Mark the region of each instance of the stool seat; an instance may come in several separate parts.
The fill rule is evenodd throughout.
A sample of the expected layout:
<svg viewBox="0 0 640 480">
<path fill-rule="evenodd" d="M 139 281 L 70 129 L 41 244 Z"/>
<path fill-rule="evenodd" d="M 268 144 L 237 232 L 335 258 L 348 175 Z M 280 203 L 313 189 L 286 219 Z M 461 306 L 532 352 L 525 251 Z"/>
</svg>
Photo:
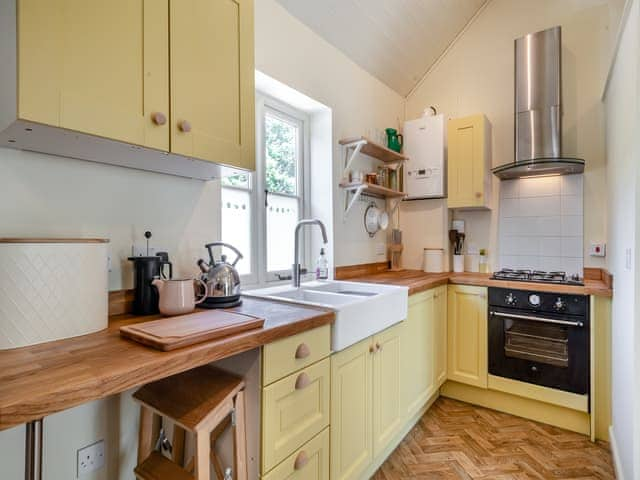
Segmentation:
<svg viewBox="0 0 640 480">
<path fill-rule="evenodd" d="M 168 417 L 185 429 L 192 432 L 202 429 L 216 413 L 219 406 L 231 401 L 244 386 L 243 379 L 208 365 L 168 377 L 144 386 L 134 393 L 133 398 L 160 415 Z"/>
<path fill-rule="evenodd" d="M 206 365 L 145 385 L 133 394 L 134 400 L 141 404 L 138 450 L 138 465 L 134 471 L 138 480 L 209 480 L 212 462 L 219 478 L 222 474 L 219 458 L 215 455 L 215 441 L 229 424 L 233 427 L 235 480 L 247 480 L 246 434 L 245 425 L 245 383 L 243 379 L 219 369 Z M 174 422 L 173 436 L 172 462 L 155 449 L 162 450 L 166 438 L 162 426 L 163 418 Z M 194 455 L 185 466 L 184 450 L 186 432 L 191 432 L 195 436 Z"/>
<path fill-rule="evenodd" d="M 136 467 L 134 471 L 138 480 L 194 480 L 194 477 L 181 468 L 177 465 L 166 458 L 161 454 L 157 452 L 152 452 L 148 458 L 141 464 Z"/>
</svg>

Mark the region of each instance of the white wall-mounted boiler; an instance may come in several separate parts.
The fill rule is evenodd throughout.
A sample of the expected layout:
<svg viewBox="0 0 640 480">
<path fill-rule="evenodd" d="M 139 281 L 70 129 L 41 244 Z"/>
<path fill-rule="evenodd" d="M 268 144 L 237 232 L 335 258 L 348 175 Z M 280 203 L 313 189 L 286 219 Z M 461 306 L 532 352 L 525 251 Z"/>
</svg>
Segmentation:
<svg viewBox="0 0 640 480">
<path fill-rule="evenodd" d="M 425 116 L 404 123 L 403 136 L 403 154 L 409 158 L 404 167 L 404 190 L 409 200 L 414 199 L 442 198 L 446 196 L 445 184 L 446 178 L 445 149 L 445 121 L 443 115 L 434 115 L 432 116 Z"/>
</svg>

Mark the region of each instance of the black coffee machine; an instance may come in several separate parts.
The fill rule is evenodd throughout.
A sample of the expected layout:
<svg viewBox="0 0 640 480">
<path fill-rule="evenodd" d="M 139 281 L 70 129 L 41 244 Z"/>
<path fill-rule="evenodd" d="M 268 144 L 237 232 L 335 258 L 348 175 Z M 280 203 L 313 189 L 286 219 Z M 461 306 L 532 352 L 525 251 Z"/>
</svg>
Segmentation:
<svg viewBox="0 0 640 480">
<path fill-rule="evenodd" d="M 159 313 L 159 294 L 157 288 L 150 283 L 156 278 L 172 278 L 172 265 L 166 252 L 159 252 L 153 256 L 137 256 L 127 258 L 134 263 L 134 292 L 133 313 L 137 315 L 147 315 Z M 151 232 L 144 232 L 147 239 L 147 252 L 148 250 L 148 241 L 151 236 Z M 168 277 L 165 270 L 168 265 Z"/>
</svg>

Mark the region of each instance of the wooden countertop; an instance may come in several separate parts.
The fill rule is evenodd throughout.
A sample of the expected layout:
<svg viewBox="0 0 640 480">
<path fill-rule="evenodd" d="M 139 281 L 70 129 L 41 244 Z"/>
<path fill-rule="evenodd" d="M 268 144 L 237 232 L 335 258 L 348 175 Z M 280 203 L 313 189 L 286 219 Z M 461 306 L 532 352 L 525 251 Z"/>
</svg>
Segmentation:
<svg viewBox="0 0 640 480">
<path fill-rule="evenodd" d="M 243 305 L 230 310 L 257 316 L 266 319 L 263 328 L 250 331 L 213 341 L 199 344 L 168 352 L 161 352 L 120 337 L 119 327 L 160 317 L 156 316 L 137 317 L 132 315 L 119 315 L 111 318 L 108 329 L 93 334 L 22 348 L 0 351 L 0 431 L 41 417 L 117 393 L 270 343 L 276 340 L 334 322 L 335 316 L 331 311 L 309 307 L 244 297 Z"/>
<path fill-rule="evenodd" d="M 397 285 L 409 287 L 409 294 L 415 294 L 447 283 L 465 285 L 487 286 L 561 293 L 567 294 L 594 295 L 612 297 L 612 289 L 610 284 L 601 278 L 586 278 L 583 286 L 575 286 L 513 281 L 491 280 L 491 274 L 469 273 L 455 273 L 451 272 L 439 273 L 427 273 L 417 270 L 403 270 L 398 272 L 387 271 L 379 273 L 367 274 L 345 279 L 343 280 Z"/>
</svg>

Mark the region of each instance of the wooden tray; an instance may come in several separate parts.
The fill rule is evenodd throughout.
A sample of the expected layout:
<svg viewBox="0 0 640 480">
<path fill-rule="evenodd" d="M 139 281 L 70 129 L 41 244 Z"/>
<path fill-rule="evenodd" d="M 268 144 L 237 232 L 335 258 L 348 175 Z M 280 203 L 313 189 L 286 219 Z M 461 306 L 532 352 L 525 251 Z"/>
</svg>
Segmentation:
<svg viewBox="0 0 640 480">
<path fill-rule="evenodd" d="M 162 351 L 168 351 L 207 341 L 213 340 L 240 333 L 245 331 L 263 327 L 264 319 L 244 314 L 219 310 L 209 310 L 175 317 L 169 317 L 120 327 L 120 335 L 127 338 Z"/>
</svg>

